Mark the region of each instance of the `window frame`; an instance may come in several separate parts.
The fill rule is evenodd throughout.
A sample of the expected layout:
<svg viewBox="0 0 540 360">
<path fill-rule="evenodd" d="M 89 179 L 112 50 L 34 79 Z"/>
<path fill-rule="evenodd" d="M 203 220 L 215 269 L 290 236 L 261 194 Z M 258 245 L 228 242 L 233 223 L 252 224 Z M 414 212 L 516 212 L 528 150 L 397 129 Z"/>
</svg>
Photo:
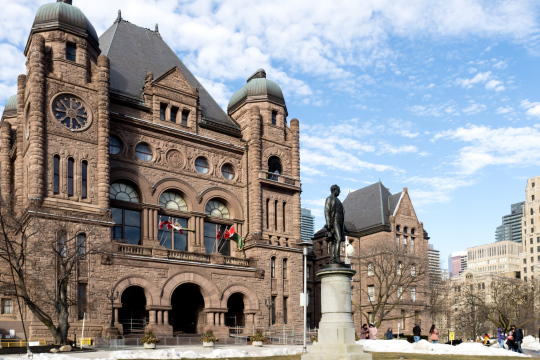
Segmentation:
<svg viewBox="0 0 540 360">
<path fill-rule="evenodd" d="M 142 239 L 142 220 L 141 222 L 142 211 L 129 208 L 119 207 L 115 206 L 111 206 L 111 210 L 117 209 L 122 211 L 122 224 L 115 223 L 115 225 L 111 227 L 111 240 L 130 240 L 126 236 L 126 227 L 135 228 L 139 228 L 139 238 L 138 243 L 134 244 L 135 243 L 128 242 L 128 244 L 133 245 L 141 245 Z M 129 225 L 126 224 L 126 211 L 130 211 L 139 213 L 139 226 Z M 116 231 L 117 227 L 121 229 L 121 236 L 118 238 L 116 238 Z"/>
<path fill-rule="evenodd" d="M 87 238 L 87 237 L 85 232 L 77 234 L 76 243 L 77 241 L 77 254 L 78 258 L 82 260 L 86 259 Z M 84 236 L 84 240 L 82 241 L 81 242 L 82 236 Z M 82 247 L 81 245 L 82 242 Z"/>
<path fill-rule="evenodd" d="M 283 278 L 285 281 L 287 278 L 287 271 L 288 273 L 287 266 L 287 258 L 284 258 L 282 262 L 282 266 Z"/>
<path fill-rule="evenodd" d="M 275 278 L 275 262 L 276 258 L 275 257 L 271 257 L 271 261 L 270 265 L 271 269 L 270 268 L 271 278 Z"/>
<path fill-rule="evenodd" d="M 273 125 L 277 125 L 277 111 L 273 110 L 271 116 L 271 124 Z"/>
<path fill-rule="evenodd" d="M 153 151 L 151 147 L 148 144 L 144 143 L 140 143 L 138 144 L 137 144 L 135 149 L 136 155 L 138 159 L 144 162 L 148 162 L 152 160 L 153 158 Z M 142 147 L 146 147 L 149 151 L 149 153 L 145 152 L 140 149 Z"/>
<path fill-rule="evenodd" d="M 74 196 L 74 173 L 75 163 L 74 158 L 70 157 L 68 158 L 67 167 L 67 195 L 70 197 Z"/>
<path fill-rule="evenodd" d="M 84 160 L 81 163 L 81 198 L 83 199 L 87 199 L 88 195 L 88 161 Z"/>
<path fill-rule="evenodd" d="M 188 121 L 190 113 L 190 111 L 188 110 L 183 110 L 181 116 L 181 125 L 184 126 L 188 127 Z"/>
<path fill-rule="evenodd" d="M 235 175 L 235 170 L 231 163 L 226 163 L 222 165 L 221 169 L 221 173 L 224 178 L 229 181 L 231 181 L 234 179 Z M 226 174 L 230 177 L 228 177 L 224 174 Z M 230 170 L 228 169 L 225 168 L 230 168 Z"/>
<path fill-rule="evenodd" d="M 114 136 L 110 136 L 109 139 L 109 154 L 114 155 L 115 155 L 119 154 L 122 150 L 122 143 L 120 139 L 118 137 Z M 119 143 L 117 144 L 119 145 L 114 144 L 113 146 L 112 141 L 113 140 L 114 140 Z M 117 152 L 113 152 L 112 150 L 114 147 L 114 149 L 118 148 L 118 150 Z"/>
<path fill-rule="evenodd" d="M 76 44 L 69 42 L 67 42 L 66 45 L 65 56 L 66 60 L 74 62 L 76 62 L 77 58 L 77 48 Z M 73 52 L 70 52 L 70 50 L 73 50 Z"/>
<path fill-rule="evenodd" d="M 178 112 L 181 110 L 177 107 L 171 107 L 170 116 L 170 120 L 172 123 L 176 123 L 177 122 L 177 118 Z"/>
<path fill-rule="evenodd" d="M 160 114 L 160 120 L 166 120 L 166 115 L 168 104 L 164 103 L 160 103 L 160 110 L 159 108 Z"/>
<path fill-rule="evenodd" d="M 200 156 L 196 158 L 194 163 L 196 170 L 199 174 L 205 175 L 209 174 L 210 170 L 210 164 L 207 159 L 203 156 Z M 205 162 L 205 165 L 204 165 L 200 163 L 199 164 L 197 163 L 200 159 L 201 160 Z M 207 169 L 204 171 L 202 171 L 198 168 Z"/>
<path fill-rule="evenodd" d="M 59 194 L 60 190 L 60 156 L 58 155 L 54 155 L 53 160 L 53 194 Z"/>
</svg>

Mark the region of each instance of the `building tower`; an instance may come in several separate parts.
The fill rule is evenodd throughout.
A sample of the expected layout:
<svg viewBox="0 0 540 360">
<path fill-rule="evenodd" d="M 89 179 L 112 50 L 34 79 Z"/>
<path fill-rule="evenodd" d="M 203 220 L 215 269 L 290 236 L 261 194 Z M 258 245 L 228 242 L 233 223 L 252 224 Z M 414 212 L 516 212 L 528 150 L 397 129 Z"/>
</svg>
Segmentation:
<svg viewBox="0 0 540 360">
<path fill-rule="evenodd" d="M 496 242 L 503 241 L 513 241 L 521 243 L 522 239 L 522 226 L 523 206 L 526 202 L 519 202 L 511 205 L 511 213 L 502 217 L 502 225 L 497 227 L 495 232 Z"/>
<path fill-rule="evenodd" d="M 301 231 L 302 241 L 310 241 L 313 236 L 315 232 L 314 230 L 315 228 L 315 217 L 311 214 L 311 210 L 307 208 L 301 208 Z"/>
<path fill-rule="evenodd" d="M 448 258 L 448 266 L 449 276 L 452 277 L 459 276 L 467 267 L 467 251 L 461 251 L 459 252 L 455 252 L 450 254 Z"/>
</svg>

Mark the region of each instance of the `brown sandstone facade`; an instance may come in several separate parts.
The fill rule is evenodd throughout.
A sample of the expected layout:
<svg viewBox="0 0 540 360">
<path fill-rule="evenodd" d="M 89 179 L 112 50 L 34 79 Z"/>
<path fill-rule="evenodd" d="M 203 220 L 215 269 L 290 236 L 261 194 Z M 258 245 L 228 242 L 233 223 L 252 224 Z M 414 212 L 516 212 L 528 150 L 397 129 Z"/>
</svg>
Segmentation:
<svg viewBox="0 0 540 360">
<path fill-rule="evenodd" d="M 268 325 L 270 313 L 264 302 L 268 298 L 274 303 L 272 324 L 301 326 L 302 314 L 297 295 L 302 291 L 302 250 L 296 245 L 300 240 L 299 122 L 294 118 L 287 123 L 287 111 L 284 99 L 260 69 L 251 80 L 259 84 L 260 92 L 238 97 L 225 114 L 177 57 L 172 58 L 158 32 L 138 27 L 120 18 L 98 40 L 88 19 L 85 26 L 65 18 L 47 18 L 40 8 L 26 47 L 27 73 L 18 77 L 18 93 L 6 107 L 0 128 L 1 193 L 5 200 L 14 192 L 16 205 L 23 206 L 34 200 L 41 201 L 47 213 L 56 215 L 64 221 L 83 222 L 96 228 L 87 243 L 118 242 L 117 250 L 112 257 L 89 256 L 81 261 L 71 291 L 86 296 L 95 309 L 72 309 L 70 334 L 80 331 L 82 310 L 88 313 L 85 330 L 90 337 L 102 336 L 110 321 L 112 310 L 106 295 L 112 289 L 120 294 L 114 305 L 117 326 L 125 335 L 149 324 L 158 335 L 171 335 L 175 332 L 200 332 L 207 328 L 227 333 L 226 325 Z M 234 226 L 246 242 L 245 253 L 238 250 L 234 242 L 217 243 L 214 238 L 221 225 Z M 129 38 L 144 35 L 147 46 L 168 57 L 154 63 L 130 48 Z M 184 234 L 159 231 L 159 222 L 169 218 L 194 231 Z M 24 319 L 30 323 L 31 337 L 51 337 L 47 330 L 26 310 Z M 69 0 L 51 4 L 58 12 L 76 9 Z M 50 271 L 51 259 L 38 259 L 34 270 Z M 13 314 L 0 314 L 0 322 L 18 318 Z M 128 88 L 134 83 L 141 93 L 136 94 Z M 140 324 L 139 328 L 128 328 L 130 321 Z M 67 114 L 78 121 L 61 120 Z M 151 64 L 137 67 L 137 60 Z"/>
</svg>

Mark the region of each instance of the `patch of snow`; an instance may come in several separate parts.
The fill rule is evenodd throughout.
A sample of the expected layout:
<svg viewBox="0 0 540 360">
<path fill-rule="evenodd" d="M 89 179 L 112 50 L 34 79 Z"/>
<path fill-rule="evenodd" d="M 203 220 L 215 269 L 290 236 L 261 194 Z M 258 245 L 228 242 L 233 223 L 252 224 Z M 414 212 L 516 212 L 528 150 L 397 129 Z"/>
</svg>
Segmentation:
<svg viewBox="0 0 540 360">
<path fill-rule="evenodd" d="M 540 344 L 539 339 L 534 337 L 530 335 L 528 335 L 523 339 L 522 348 L 523 349 L 531 350 L 536 351 L 540 351 Z"/>
<path fill-rule="evenodd" d="M 529 356 L 496 347 L 488 347 L 478 343 L 464 343 L 454 346 L 443 344 L 434 344 L 422 339 L 417 343 L 410 343 L 405 340 L 361 340 L 356 343 L 364 346 L 364 351 L 375 352 L 386 352 L 409 353 L 414 353 L 440 355 L 468 355 L 491 356 L 512 356 L 531 357 Z"/>
</svg>

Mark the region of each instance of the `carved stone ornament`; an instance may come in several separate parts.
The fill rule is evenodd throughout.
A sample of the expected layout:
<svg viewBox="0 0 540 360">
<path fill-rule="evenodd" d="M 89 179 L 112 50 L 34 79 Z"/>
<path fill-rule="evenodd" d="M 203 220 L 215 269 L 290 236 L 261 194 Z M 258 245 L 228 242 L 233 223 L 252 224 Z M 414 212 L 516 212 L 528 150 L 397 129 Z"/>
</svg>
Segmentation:
<svg viewBox="0 0 540 360">
<path fill-rule="evenodd" d="M 167 160 L 168 164 L 169 164 L 175 168 L 179 169 L 182 167 L 183 163 L 183 157 L 179 150 L 171 150 L 167 155 Z"/>
<path fill-rule="evenodd" d="M 102 254 L 101 259 L 101 264 L 104 265 L 111 265 L 113 264 L 113 260 L 111 256 L 108 254 Z"/>
<path fill-rule="evenodd" d="M 50 105 L 50 108 L 53 118 L 70 131 L 81 131 L 86 129 L 91 125 L 92 119 L 92 113 L 89 107 L 78 96 L 71 94 L 67 94 L 60 94 L 54 97 Z"/>
<path fill-rule="evenodd" d="M 254 277 L 258 279 L 264 279 L 265 271 L 266 270 L 261 269 L 257 269 L 255 272 Z"/>
</svg>

